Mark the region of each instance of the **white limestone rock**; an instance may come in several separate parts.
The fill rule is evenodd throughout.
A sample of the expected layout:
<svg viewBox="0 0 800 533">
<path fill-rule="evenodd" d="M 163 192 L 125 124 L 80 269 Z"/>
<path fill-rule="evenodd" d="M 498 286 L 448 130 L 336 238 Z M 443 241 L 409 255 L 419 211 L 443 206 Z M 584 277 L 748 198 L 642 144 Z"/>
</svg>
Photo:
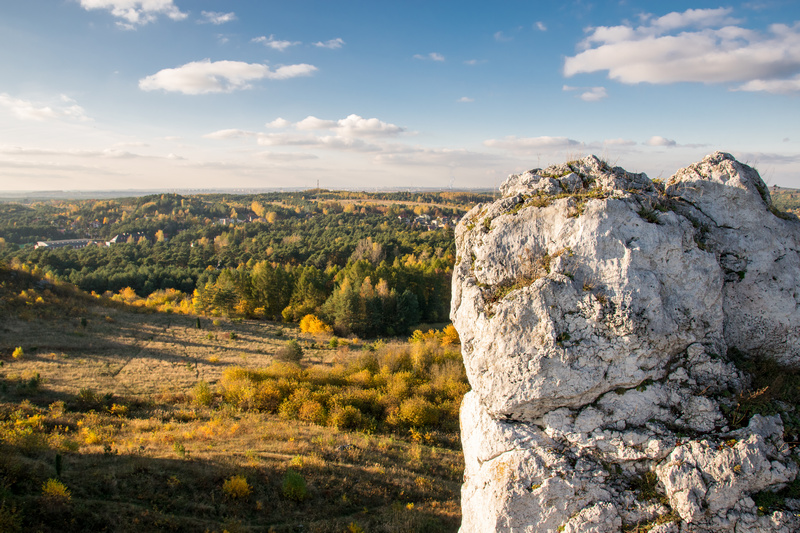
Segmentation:
<svg viewBox="0 0 800 533">
<path fill-rule="evenodd" d="M 690 203 L 697 220 L 705 226 L 708 248 L 719 255 L 719 263 L 726 280 L 723 293 L 725 314 L 724 335 L 728 344 L 746 352 L 758 351 L 762 356 L 771 356 L 783 364 L 800 366 L 800 315 L 796 312 L 800 303 L 800 222 L 794 215 L 774 214 L 768 189 L 755 170 L 736 161 L 730 154 L 717 152 L 678 172 L 668 181 L 667 194 Z"/>
<path fill-rule="evenodd" d="M 741 430 L 736 396 L 749 388 L 750 379 L 728 357 L 734 351 L 756 360 L 771 358 L 784 365 L 800 366 L 800 221 L 772 209 L 768 190 L 754 170 L 720 151 L 677 173 L 662 187 L 645 176 L 610 167 L 594 157 L 511 176 L 502 186 L 503 199 L 474 207 L 456 229 L 457 257 L 453 279 L 452 318 L 460 336 L 471 390 L 460 410 L 465 467 L 462 532 L 616 532 L 640 526 L 654 533 L 775 532 L 800 531 L 800 503 L 788 499 L 782 510 L 758 510 L 753 498 L 761 491 L 779 491 L 798 476 L 798 467 L 785 441 L 781 416 L 753 416 Z"/>
<path fill-rule="evenodd" d="M 643 186 L 621 171 L 604 181 L 626 189 L 587 189 L 585 194 L 609 194 L 606 198 L 588 199 L 578 217 L 574 213 L 576 198 L 560 198 L 543 207 L 525 207 L 524 198 L 507 198 L 488 206 L 479 205 L 469 212 L 455 231 L 459 254 L 454 275 L 452 318 L 460 334 L 469 381 L 492 415 L 528 421 L 559 407 L 584 405 L 607 391 L 663 377 L 669 362 L 693 343 L 720 345 L 722 337 L 722 276 L 714 255 L 697 247 L 691 222 L 670 212 L 659 215 L 659 224 L 649 222 L 640 215 L 649 200 L 628 195 L 627 189 Z"/>
<path fill-rule="evenodd" d="M 788 448 L 782 440 L 783 425 L 778 416 L 767 418 L 755 415 L 746 429 L 731 433 L 726 440 L 692 440 L 675 448 L 656 471 L 672 506 L 686 523 L 708 522 L 717 514 L 725 515 L 743 500 L 744 494 L 752 494 L 770 487 L 779 488 L 785 483 L 794 480 L 798 472 L 798 466 L 792 461 L 788 461 Z M 752 504 L 748 510 L 756 511 Z"/>
</svg>

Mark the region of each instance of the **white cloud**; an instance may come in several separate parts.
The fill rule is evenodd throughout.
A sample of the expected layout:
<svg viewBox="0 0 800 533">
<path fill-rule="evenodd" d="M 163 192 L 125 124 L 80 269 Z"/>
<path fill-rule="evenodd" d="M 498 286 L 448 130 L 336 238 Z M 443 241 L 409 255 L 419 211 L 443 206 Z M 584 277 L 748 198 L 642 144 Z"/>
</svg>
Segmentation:
<svg viewBox="0 0 800 533">
<path fill-rule="evenodd" d="M 598 101 L 607 97 L 608 95 L 606 90 L 603 86 L 595 87 L 576 87 L 567 85 L 563 85 L 562 90 L 567 92 L 574 91 L 583 91 L 577 96 L 581 99 L 588 102 Z"/>
<path fill-rule="evenodd" d="M 482 60 L 473 59 L 469 60 L 465 60 L 464 63 L 465 65 L 474 66 L 486 62 L 486 60 Z"/>
<path fill-rule="evenodd" d="M 237 18 L 234 12 L 225 13 L 219 12 L 202 11 L 201 14 L 204 19 L 198 22 L 212 23 L 212 24 L 218 25 L 236 20 Z"/>
<path fill-rule="evenodd" d="M 434 61 L 441 62 L 445 61 L 445 57 L 439 53 L 436 52 L 432 52 L 426 55 L 416 54 L 413 57 L 420 60 L 430 60 Z"/>
<path fill-rule="evenodd" d="M 252 39 L 252 43 L 253 42 L 261 43 L 270 48 L 280 51 L 285 51 L 288 47 L 301 44 L 302 43 L 298 41 L 294 42 L 283 40 L 276 40 L 272 34 L 268 37 L 262 36 Z"/>
<path fill-rule="evenodd" d="M 547 27 L 543 22 L 539 21 L 537 21 L 534 25 L 534 27 L 540 31 L 547 31 Z"/>
<path fill-rule="evenodd" d="M 773 24 L 765 33 L 736 26 L 740 21 L 730 17 L 731 8 L 687 10 L 681 13 L 675 12 L 656 18 L 645 16 L 643 25 L 636 27 L 629 25 L 592 28 L 590 34 L 582 43 L 583 51 L 565 60 L 564 71 L 565 76 L 606 70 L 610 78 L 624 83 L 633 84 L 644 82 L 658 84 L 681 82 L 726 83 L 744 83 L 737 88 L 750 91 L 793 92 L 800 90 L 800 82 L 796 76 L 800 71 L 800 22 L 793 25 Z"/>
<path fill-rule="evenodd" d="M 211 62 L 208 58 L 204 60 L 188 63 L 179 67 L 162 70 L 139 81 L 139 87 L 144 91 L 162 90 L 194 95 L 198 94 L 217 93 L 249 88 L 249 82 L 261 79 L 280 80 L 303 76 L 309 76 L 317 70 L 315 66 L 307 64 L 285 65 L 272 70 L 267 65 L 234 61 L 221 61 Z"/>
<path fill-rule="evenodd" d="M 503 31 L 497 31 L 494 35 L 495 40 L 499 42 L 508 42 L 514 39 L 512 38 L 514 37 L 506 36 Z"/>
<path fill-rule="evenodd" d="M 772 93 L 786 94 L 800 91 L 800 75 L 793 78 L 785 79 L 763 80 L 752 80 L 738 87 L 736 90 L 754 92 L 760 91 Z"/>
<path fill-rule="evenodd" d="M 158 15 L 165 15 L 171 19 L 177 21 L 186 19 L 188 15 L 182 12 L 174 5 L 173 0 L 80 0 L 80 6 L 87 10 L 102 9 L 110 11 L 112 15 L 123 20 L 116 24 L 127 29 L 133 29 L 138 25 L 142 25 L 152 22 L 157 19 Z"/>
<path fill-rule="evenodd" d="M 741 20 L 735 19 L 729 16 L 732 10 L 731 8 L 717 8 L 715 9 L 689 9 L 681 13 L 676 12 L 672 12 L 668 14 L 651 20 L 650 27 L 656 32 L 666 32 L 681 28 L 690 27 L 703 28 L 708 27 L 733 25 L 741 23 Z"/>
<path fill-rule="evenodd" d="M 295 124 L 295 127 L 300 130 L 318 130 L 331 129 L 337 125 L 336 121 L 319 119 L 319 118 L 313 116 L 309 116 Z"/>
<path fill-rule="evenodd" d="M 673 140 L 665 138 L 661 136 L 653 136 L 644 143 L 649 146 L 672 147 L 677 146 L 677 142 Z"/>
<path fill-rule="evenodd" d="M 483 142 L 483 145 L 492 148 L 497 148 L 515 151 L 525 151 L 534 149 L 553 150 L 557 150 L 581 145 L 578 141 L 564 137 L 541 136 L 537 137 L 522 138 L 514 136 L 507 136 L 502 139 L 490 139 Z"/>
<path fill-rule="evenodd" d="M 356 114 L 352 114 L 345 118 L 337 120 L 325 120 L 313 116 L 309 116 L 294 125 L 299 130 L 330 130 L 342 136 L 349 137 L 372 136 L 389 136 L 398 134 L 404 131 L 402 127 L 392 124 L 384 122 L 376 118 L 372 118 L 366 119 Z"/>
<path fill-rule="evenodd" d="M 469 103 L 474 102 L 474 99 L 466 96 L 463 96 L 457 100 L 457 102 L 462 103 Z"/>
<path fill-rule="evenodd" d="M 85 114 L 85 110 L 72 99 L 65 95 L 61 95 L 59 99 L 60 104 L 49 104 L 51 105 L 38 104 L 31 101 L 11 97 L 6 93 L 0 93 L 0 107 L 4 107 L 11 111 L 16 117 L 25 120 L 33 120 L 38 121 L 62 119 L 70 119 L 82 121 L 90 120 Z"/>
<path fill-rule="evenodd" d="M 285 128 L 291 125 L 291 122 L 285 119 L 279 117 L 274 120 L 265 124 L 266 128 L 276 129 L 280 129 Z"/>
<path fill-rule="evenodd" d="M 204 138 L 217 140 L 241 138 L 246 137 L 253 137 L 258 136 L 258 133 L 244 130 L 236 129 L 223 129 L 202 136 Z"/>
<path fill-rule="evenodd" d="M 260 133 L 237 129 L 224 129 L 204 135 L 205 139 L 226 140 L 254 137 L 259 146 L 286 146 L 339 151 L 376 153 L 385 151 L 389 145 L 364 140 L 395 136 L 405 131 L 402 127 L 373 118 L 364 118 L 354 113 L 342 119 L 336 120 L 328 120 L 310 116 L 294 124 L 294 127 L 302 133 L 292 132 Z M 265 125 L 269 128 L 285 128 L 293 124 L 281 117 Z"/>
<path fill-rule="evenodd" d="M 404 129 L 396 125 L 384 122 L 376 118 L 365 119 L 355 114 L 352 114 L 345 118 L 338 120 L 336 129 L 342 134 L 348 136 L 378 136 L 395 135 L 404 131 Z"/>
<path fill-rule="evenodd" d="M 343 39 L 339 38 L 335 38 L 327 41 L 314 43 L 314 46 L 323 48 L 334 49 L 338 49 L 342 47 L 345 43 Z"/>
<path fill-rule="evenodd" d="M 258 138 L 258 144 L 262 146 L 301 146 L 309 148 L 317 148 L 347 151 L 372 152 L 381 151 L 380 147 L 374 144 L 368 143 L 361 139 L 336 135 L 326 135 L 322 136 L 289 134 L 283 133 L 275 133 L 271 134 L 261 134 Z"/>
<path fill-rule="evenodd" d="M 580 98 L 585 101 L 590 102 L 598 101 L 603 99 L 608 96 L 606 89 L 603 87 L 593 87 L 588 90 L 580 94 Z"/>
</svg>

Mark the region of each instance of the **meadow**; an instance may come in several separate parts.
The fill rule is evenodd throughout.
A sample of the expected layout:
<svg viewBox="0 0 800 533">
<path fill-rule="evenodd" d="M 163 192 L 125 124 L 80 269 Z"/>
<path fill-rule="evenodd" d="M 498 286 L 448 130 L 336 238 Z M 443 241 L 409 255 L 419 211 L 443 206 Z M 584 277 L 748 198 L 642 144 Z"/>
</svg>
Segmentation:
<svg viewBox="0 0 800 533">
<path fill-rule="evenodd" d="M 331 532 L 386 531 L 456 531 L 460 522 L 459 495 L 463 464 L 458 437 L 458 406 L 468 387 L 460 357 L 460 346 L 452 328 L 415 332 L 411 339 L 364 340 L 301 332 L 297 324 L 153 312 L 82 292 L 67 284 L 46 282 L 26 272 L 2 267 L 0 277 L 0 531 L 244 531 L 308 531 Z"/>
</svg>

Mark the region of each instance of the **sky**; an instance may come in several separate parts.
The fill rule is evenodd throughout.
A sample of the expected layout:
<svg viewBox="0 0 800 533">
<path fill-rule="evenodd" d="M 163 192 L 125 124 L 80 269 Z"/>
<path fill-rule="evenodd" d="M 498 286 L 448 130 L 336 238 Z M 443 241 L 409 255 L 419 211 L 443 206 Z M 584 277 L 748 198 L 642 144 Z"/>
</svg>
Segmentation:
<svg viewBox="0 0 800 533">
<path fill-rule="evenodd" d="M 758 0 L 732 3 L 619 1 L 323 0 L 5 0 L 0 5 L 0 190 L 144 190 L 314 188 L 371 190 L 400 187 L 453 189 L 498 187 L 508 175 L 593 154 L 630 171 L 661 179 L 719 149 L 758 169 L 767 184 L 800 188 L 800 3 L 796 0 Z"/>
</svg>

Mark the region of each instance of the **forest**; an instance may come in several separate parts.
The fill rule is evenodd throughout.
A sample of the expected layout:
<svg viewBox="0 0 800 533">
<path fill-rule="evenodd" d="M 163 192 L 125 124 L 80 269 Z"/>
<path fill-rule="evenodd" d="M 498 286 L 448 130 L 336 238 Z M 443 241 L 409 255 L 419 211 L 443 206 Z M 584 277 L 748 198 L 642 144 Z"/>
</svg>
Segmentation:
<svg viewBox="0 0 800 533">
<path fill-rule="evenodd" d="M 473 204 L 491 199 L 491 194 L 448 191 L 433 193 L 367 193 L 344 191 L 313 190 L 301 192 L 248 195 L 193 195 L 165 194 L 107 200 L 54 200 L 42 202 L 0 204 L 0 260 L 56 281 L 66 281 L 89 293 L 166 312 L 298 322 L 304 317 L 313 314 L 340 336 L 353 335 L 365 337 L 404 335 L 420 323 L 442 323 L 449 315 L 450 281 L 455 255 L 453 226 Z M 89 238 L 95 243 L 82 248 L 37 246 L 38 242 Z"/>
</svg>

